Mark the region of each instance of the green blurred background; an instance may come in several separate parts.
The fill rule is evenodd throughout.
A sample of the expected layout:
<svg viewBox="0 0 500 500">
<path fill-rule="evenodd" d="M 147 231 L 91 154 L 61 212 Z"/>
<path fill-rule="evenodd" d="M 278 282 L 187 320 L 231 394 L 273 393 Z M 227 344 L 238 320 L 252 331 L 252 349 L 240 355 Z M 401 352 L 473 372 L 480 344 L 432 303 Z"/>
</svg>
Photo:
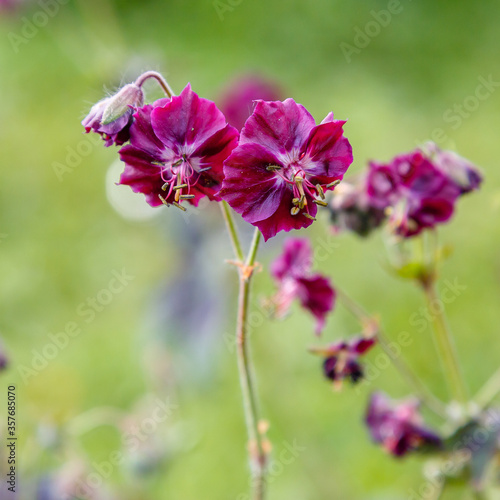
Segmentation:
<svg viewBox="0 0 500 500">
<path fill-rule="evenodd" d="M 493 86 L 488 97 L 472 107 L 472 97 L 481 77 L 500 82 L 498 21 L 500 6 L 496 0 L 478 2 L 402 0 L 386 26 L 373 29 L 373 13 L 397 4 L 385 1 L 350 2 L 335 0 L 253 2 L 249 0 L 193 1 L 53 0 L 54 13 L 41 18 L 43 0 L 2 13 L 0 56 L 1 205 L 0 218 L 0 333 L 10 360 L 9 369 L 1 374 L 3 394 L 9 384 L 17 385 L 21 499 L 32 499 L 36 477 L 90 474 L 117 450 L 128 457 L 125 464 L 111 468 L 97 498 L 184 500 L 199 498 L 245 500 L 248 487 L 244 427 L 236 365 L 230 339 L 234 317 L 235 274 L 221 264 L 232 252 L 214 209 L 185 218 L 171 209 L 135 221 L 122 213 L 144 209 L 140 195 L 108 203 L 114 192 L 128 189 L 106 185 L 107 170 L 117 157 L 115 148 L 105 148 L 93 137 L 82 135 L 81 119 L 104 92 L 134 79 L 145 69 L 160 70 L 178 93 L 188 81 L 200 95 L 216 100 L 234 75 L 254 72 L 278 83 L 320 121 L 332 109 L 337 118 L 347 118 L 346 133 L 354 149 L 353 172 L 362 168 L 370 158 L 385 160 L 430 138 L 437 127 L 445 132 L 441 147 L 454 149 L 483 168 L 487 180 L 480 191 L 461 200 L 452 223 L 439 232 L 455 250 L 443 269 L 443 279 L 457 280 L 468 287 L 448 308 L 471 391 L 476 391 L 498 365 L 499 241 L 500 182 L 498 128 L 500 90 Z M 336 394 L 322 377 L 319 360 L 305 351 L 314 342 L 312 319 L 297 308 L 284 322 L 267 322 L 251 331 L 263 413 L 270 421 L 275 455 L 294 441 L 303 449 L 291 463 L 275 469 L 268 498 L 309 500 L 404 499 L 423 486 L 419 457 L 395 462 L 370 442 L 362 421 L 369 392 L 379 386 L 398 398 L 410 392 L 391 366 L 356 391 L 349 387 Z M 331 251 L 318 267 L 371 311 L 380 314 L 390 338 L 406 330 L 413 338 L 403 355 L 443 399 L 447 395 L 429 331 L 418 332 L 408 319 L 424 305 L 413 285 L 397 280 L 384 269 L 384 246 L 377 235 L 366 242 L 347 234 L 330 240 L 326 216 L 303 233 L 318 244 L 325 240 Z M 198 341 L 195 325 L 187 341 L 176 324 L 162 314 L 162 306 L 177 295 L 173 280 L 192 255 L 184 231 L 202 232 L 204 239 L 194 241 L 197 262 L 207 283 L 207 300 L 218 296 L 231 302 L 226 310 L 215 300 L 212 311 L 214 328 Z M 141 454 L 132 454 L 123 442 L 124 419 L 114 419 L 115 408 L 142 424 L 152 413 L 146 395 L 176 402 L 169 418 L 152 430 Z M 87 323 L 78 306 L 107 287 L 114 271 L 124 270 L 135 278 Z M 21 376 L 20 367 L 32 368 L 33 357 L 51 342 L 48 336 L 62 331 L 68 322 L 76 322 L 82 331 L 35 374 Z M 325 342 L 357 332 L 357 326 L 340 305 L 324 331 Z M 255 304 L 274 289 L 265 271 L 255 278 Z M 264 247 L 260 259 L 264 266 L 280 251 L 281 237 Z M 472 109 L 451 123 L 444 113 L 465 102 Z M 355 34 L 366 29 L 374 35 L 360 42 Z M 148 89 L 150 100 L 160 96 L 153 83 Z M 182 300 L 181 321 L 192 307 Z M 345 43 L 357 48 L 348 58 L 344 55 Z M 42 27 L 27 27 L 31 21 L 45 20 Z M 0 409 L 5 416 L 6 397 L 1 396 Z M 377 351 L 367 358 L 374 365 Z"/>
</svg>

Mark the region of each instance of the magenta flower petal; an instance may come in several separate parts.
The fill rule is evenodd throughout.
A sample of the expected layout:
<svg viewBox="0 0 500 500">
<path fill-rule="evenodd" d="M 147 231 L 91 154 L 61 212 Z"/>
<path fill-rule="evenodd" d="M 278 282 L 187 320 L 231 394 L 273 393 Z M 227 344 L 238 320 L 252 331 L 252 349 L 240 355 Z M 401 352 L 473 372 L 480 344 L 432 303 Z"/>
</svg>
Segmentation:
<svg viewBox="0 0 500 500">
<path fill-rule="evenodd" d="M 319 275 L 309 277 L 304 277 L 297 279 L 299 286 L 297 290 L 297 295 L 303 308 L 310 311 L 317 320 L 315 332 L 318 336 L 325 326 L 326 318 L 329 312 L 334 308 L 335 296 L 335 292 L 327 278 Z"/>
<path fill-rule="evenodd" d="M 205 142 L 217 131 L 226 127 L 226 121 L 224 116 L 214 103 L 206 99 L 201 98 L 193 92 L 188 84 L 179 96 L 175 96 L 164 106 L 155 108 L 151 114 L 151 123 L 156 136 L 168 147 L 175 149 L 182 145 L 184 149 L 194 150 L 200 145 Z"/>
<path fill-rule="evenodd" d="M 245 124 L 240 141 L 241 144 L 256 143 L 266 148 L 274 155 L 284 155 L 293 149 L 300 149 L 303 144 L 304 140 L 315 125 L 314 119 L 304 106 L 297 104 L 294 100 L 289 98 L 284 101 L 257 101 L 254 111 Z"/>
<path fill-rule="evenodd" d="M 301 218 L 291 215 L 289 206 L 293 206 L 294 194 L 288 190 L 280 190 L 281 196 L 280 203 L 275 212 L 266 219 L 253 223 L 254 226 L 258 227 L 262 234 L 265 241 L 276 235 L 280 231 L 288 232 L 292 230 L 296 230 L 309 227 L 314 222 L 314 218 L 317 213 L 317 207 L 313 204 L 310 205 L 306 213 L 313 218 Z M 303 210 L 298 213 L 302 214 Z"/>
<path fill-rule="evenodd" d="M 164 183 L 161 177 L 161 167 L 153 164 L 155 157 L 150 155 L 139 149 L 131 145 L 126 145 L 120 149 L 120 158 L 125 164 L 124 170 L 120 177 L 120 184 L 129 185 L 135 193 L 144 193 L 146 198 L 147 203 L 154 207 L 162 204 L 157 194 L 163 191 L 161 189 Z"/>
<path fill-rule="evenodd" d="M 311 182 L 318 182 L 322 184 L 332 182 L 331 179 L 341 179 L 349 166 L 352 162 L 352 149 L 349 142 L 343 135 L 343 125 L 347 122 L 338 120 L 320 124 L 311 130 L 305 149 L 306 157 L 311 162 L 308 166 L 308 171 L 311 177 Z"/>
<path fill-rule="evenodd" d="M 353 342 L 351 346 L 351 350 L 357 354 L 363 354 L 368 351 L 371 347 L 373 347 L 376 342 L 376 338 L 374 337 L 370 338 L 366 338 L 362 337 L 363 338 L 358 339 L 354 342 Z"/>
<path fill-rule="evenodd" d="M 141 108 L 137 109 L 134 115 L 134 123 L 130 130 L 130 144 L 139 149 L 149 152 L 156 157 L 160 157 L 164 149 L 164 145 L 154 132 L 151 123 L 151 112 L 155 107 L 162 106 L 169 102 L 170 98 L 164 98 L 156 101 L 151 105 L 147 105 Z"/>
<path fill-rule="evenodd" d="M 225 169 L 225 176 L 223 184 L 224 190 L 220 193 L 226 201 L 249 222 L 253 224 L 266 219 L 273 215 L 279 207 L 283 195 L 279 180 L 266 169 L 266 165 L 278 163 L 277 159 L 263 147 L 257 144 L 246 144 L 237 148 L 231 156 L 233 169 Z M 245 191 L 239 190 L 243 181 L 259 188 Z"/>
</svg>

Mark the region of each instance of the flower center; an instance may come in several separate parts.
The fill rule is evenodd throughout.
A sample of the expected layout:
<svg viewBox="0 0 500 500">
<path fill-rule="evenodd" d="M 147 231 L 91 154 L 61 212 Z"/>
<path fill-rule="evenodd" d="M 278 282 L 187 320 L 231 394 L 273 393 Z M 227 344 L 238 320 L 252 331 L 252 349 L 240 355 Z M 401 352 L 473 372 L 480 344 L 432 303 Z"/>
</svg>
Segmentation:
<svg viewBox="0 0 500 500">
<path fill-rule="evenodd" d="M 181 201 L 195 198 L 195 195 L 190 193 L 192 187 L 194 187 L 198 181 L 201 173 L 210 169 L 212 167 L 197 170 L 193 167 L 186 153 L 178 157 L 168 165 L 162 164 L 161 178 L 164 182 L 162 189 L 167 194 L 163 197 L 160 193 L 158 196 L 164 205 L 168 206 L 171 204 L 186 212 L 186 208 L 181 205 Z M 173 201 L 166 201 L 173 195 Z M 193 177 L 196 177 L 195 182 L 192 183 Z"/>
<path fill-rule="evenodd" d="M 300 213 L 307 218 L 315 220 L 309 213 L 308 199 L 317 205 L 325 207 L 328 205 L 325 199 L 324 190 L 332 187 L 338 184 L 340 180 L 333 181 L 332 183 L 320 185 L 320 183 L 314 184 L 308 179 L 304 170 L 296 161 L 285 167 L 278 165 L 270 165 L 266 167 L 267 170 L 274 172 L 292 188 L 293 193 L 291 213 L 294 216 Z"/>
</svg>

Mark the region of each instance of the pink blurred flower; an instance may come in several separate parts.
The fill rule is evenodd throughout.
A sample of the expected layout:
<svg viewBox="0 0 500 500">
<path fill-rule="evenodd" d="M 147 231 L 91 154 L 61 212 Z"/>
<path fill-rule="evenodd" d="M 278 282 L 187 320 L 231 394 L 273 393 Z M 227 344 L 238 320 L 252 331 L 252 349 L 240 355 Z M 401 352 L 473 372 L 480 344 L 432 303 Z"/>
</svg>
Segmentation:
<svg viewBox="0 0 500 500">
<path fill-rule="evenodd" d="M 307 238 L 290 238 L 285 241 L 283 252 L 271 265 L 271 273 L 280 288 L 271 300 L 274 307 L 275 316 L 279 318 L 285 316 L 294 300 L 299 298 L 300 304 L 316 318 L 316 334 L 320 333 L 324 326 L 327 314 L 334 308 L 335 298 L 335 291 L 327 278 L 319 274 L 311 274 L 312 260 L 312 249 Z"/>
<path fill-rule="evenodd" d="M 276 84 L 255 75 L 249 75 L 237 79 L 225 90 L 220 102 L 220 108 L 226 117 L 229 124 L 240 130 L 244 127 L 245 122 L 252 113 L 256 100 L 272 101 L 281 100 L 283 96 L 280 88 Z"/>
</svg>

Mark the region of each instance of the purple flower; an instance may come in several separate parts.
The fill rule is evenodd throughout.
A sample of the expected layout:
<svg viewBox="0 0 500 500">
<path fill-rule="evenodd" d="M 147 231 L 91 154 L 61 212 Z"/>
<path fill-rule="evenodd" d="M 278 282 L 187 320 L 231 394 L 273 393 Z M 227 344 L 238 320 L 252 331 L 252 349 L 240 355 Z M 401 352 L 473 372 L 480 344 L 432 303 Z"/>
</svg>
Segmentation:
<svg viewBox="0 0 500 500">
<path fill-rule="evenodd" d="M 279 318 L 285 316 L 296 297 L 303 307 L 311 312 L 316 319 L 316 334 L 320 333 L 324 326 L 327 314 L 333 309 L 335 301 L 335 292 L 329 280 L 319 274 L 311 275 L 312 261 L 312 251 L 309 241 L 304 238 L 290 238 L 285 241 L 283 252 L 271 265 L 271 273 L 278 285 L 279 290 L 271 300 L 275 316 Z"/>
<path fill-rule="evenodd" d="M 465 194 L 474 190 L 478 189 L 483 179 L 480 171 L 470 162 L 453 151 L 443 151 L 434 143 L 430 142 L 425 145 L 426 152 L 427 151 L 431 159 L 440 171 L 456 184 L 459 189 L 461 194 Z"/>
<path fill-rule="evenodd" d="M 336 384 L 340 383 L 345 379 L 350 379 L 352 383 L 357 383 L 364 375 L 363 369 L 359 361 L 359 357 L 364 354 L 374 346 L 376 342 L 376 337 L 368 337 L 358 336 L 347 342 L 343 341 L 338 342 L 324 348 L 314 348 L 310 350 L 314 353 L 321 355 L 325 358 L 323 364 L 323 368 L 325 376 Z"/>
<path fill-rule="evenodd" d="M 418 450 L 427 446 L 438 447 L 442 444 L 439 436 L 424 426 L 422 418 L 418 412 L 419 405 L 418 401 L 412 398 L 396 404 L 384 394 L 379 392 L 372 395 L 365 420 L 373 440 L 383 446 L 385 450 L 397 457 L 401 457 L 413 450 Z"/>
<path fill-rule="evenodd" d="M 239 145 L 224 163 L 224 179 L 221 197 L 248 222 L 259 228 L 266 240 L 283 230 L 288 231 L 310 226 L 317 212 L 317 204 L 325 206 L 324 191 L 332 189 L 342 178 L 352 161 L 352 151 L 349 142 L 343 135 L 344 121 L 334 120 L 332 112 L 317 127 L 311 114 L 301 105 L 289 98 L 282 102 L 278 101 L 268 102 L 258 101 L 253 113 L 246 122 L 241 132 Z"/>
<path fill-rule="evenodd" d="M 389 164 L 370 163 L 367 181 L 368 185 L 367 191 L 370 198 L 370 203 L 375 207 L 389 211 L 390 217 L 389 221 L 396 233 L 404 237 L 408 237 L 418 234 L 425 228 L 433 228 L 436 224 L 448 221 L 453 213 L 455 201 L 460 194 L 460 190 L 458 186 L 429 160 L 419 149 L 411 153 L 395 157 Z"/>
<path fill-rule="evenodd" d="M 365 237 L 372 231 L 381 225 L 386 218 L 385 211 L 371 204 L 371 198 L 367 195 L 366 175 L 361 175 L 344 181 L 336 188 L 331 197 L 328 207 L 330 211 L 331 220 L 336 230 L 347 230 L 352 231 L 361 236 Z"/>
<path fill-rule="evenodd" d="M 230 87 L 226 90 L 221 101 L 220 109 L 224 114 L 229 124 L 240 130 L 241 130 L 254 108 L 256 100 L 273 101 L 281 99 L 281 90 L 274 84 L 254 75 L 244 77 L 240 78 L 232 83 Z"/>
<path fill-rule="evenodd" d="M 219 200 L 218 195 L 223 176 L 223 162 L 237 144 L 238 133 L 234 128 L 227 124 L 224 116 L 211 101 L 201 98 L 187 85 L 180 95 L 170 99 L 162 99 L 153 104 L 138 109 L 133 115 L 135 119 L 130 129 L 130 143 L 119 150 L 120 156 L 126 165 L 120 179 L 120 184 L 129 185 L 133 191 L 143 193 L 151 206 L 158 206 L 162 204 L 173 204 L 185 210 L 179 203 L 185 200 L 196 206 L 201 198 L 206 196 L 211 200 Z"/>
<path fill-rule="evenodd" d="M 94 105 L 87 116 L 82 122 L 86 132 L 94 131 L 102 136 L 106 147 L 113 145 L 122 145 L 129 140 L 130 136 L 129 130 L 133 120 L 133 110 L 135 107 L 142 106 L 144 98 L 141 88 L 134 84 L 127 84 L 119 92 L 112 96 L 104 99 Z"/>
</svg>

